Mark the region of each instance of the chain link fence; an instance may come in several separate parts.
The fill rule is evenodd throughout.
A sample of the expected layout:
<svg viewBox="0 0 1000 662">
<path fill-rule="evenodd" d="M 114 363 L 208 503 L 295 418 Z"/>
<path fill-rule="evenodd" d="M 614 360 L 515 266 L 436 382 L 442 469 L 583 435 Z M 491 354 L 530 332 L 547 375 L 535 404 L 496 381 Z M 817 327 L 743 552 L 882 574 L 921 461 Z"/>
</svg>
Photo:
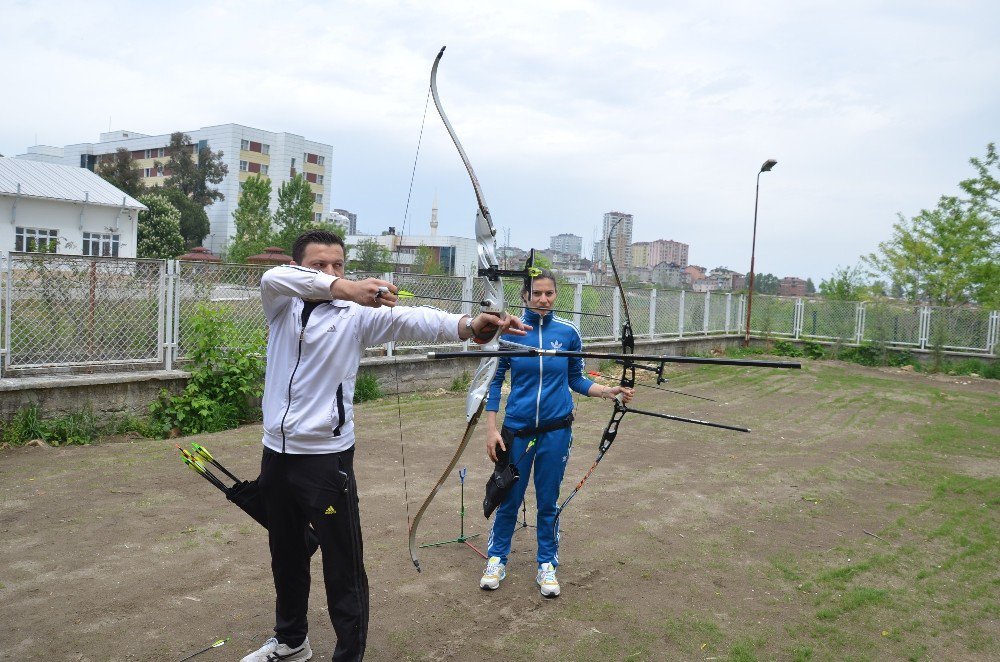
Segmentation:
<svg viewBox="0 0 1000 662">
<path fill-rule="evenodd" d="M 225 310 L 243 339 L 257 338 L 265 326 L 259 287 L 266 266 L 12 253 L 0 256 L 0 308 L 3 317 L 0 332 L 0 365 L 5 376 L 54 368 L 78 368 L 92 371 L 125 369 L 136 366 L 171 368 L 186 360 L 194 315 L 204 304 Z M 901 348 L 936 349 L 993 355 L 1000 344 L 1000 313 L 969 307 L 942 308 L 897 301 L 851 302 L 755 295 L 751 303 L 751 330 L 754 335 L 855 344 L 873 342 Z M 747 300 L 740 294 L 628 288 L 624 292 L 636 337 L 741 336 L 745 327 Z M 616 287 L 562 284 L 555 304 L 560 316 L 576 323 L 585 342 L 618 339 L 625 314 Z M 413 294 L 402 299 L 402 305 L 428 305 L 455 313 L 469 314 L 477 310 L 485 292 L 481 278 L 472 277 L 355 273 L 350 278 L 380 277 Z M 519 313 L 521 281 L 506 278 L 503 291 L 509 310 Z M 427 343 L 401 342 L 369 349 L 369 353 L 418 352 L 428 347 Z"/>
</svg>

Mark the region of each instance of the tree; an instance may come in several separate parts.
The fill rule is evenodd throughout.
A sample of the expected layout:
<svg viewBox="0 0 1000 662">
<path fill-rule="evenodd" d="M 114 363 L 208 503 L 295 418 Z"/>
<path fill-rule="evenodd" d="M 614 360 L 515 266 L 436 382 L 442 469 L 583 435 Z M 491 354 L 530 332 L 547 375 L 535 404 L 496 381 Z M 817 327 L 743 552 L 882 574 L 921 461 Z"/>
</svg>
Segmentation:
<svg viewBox="0 0 1000 662">
<path fill-rule="evenodd" d="M 415 257 L 413 267 L 413 272 L 428 275 L 444 275 L 445 271 L 441 264 L 437 254 L 428 246 L 421 244 L 418 248 Z"/>
<path fill-rule="evenodd" d="M 206 146 L 199 150 L 188 135 L 181 132 L 176 132 L 171 135 L 170 145 L 165 149 L 169 159 L 165 165 L 169 175 L 165 182 L 166 188 L 177 188 L 202 207 L 210 205 L 216 200 L 224 199 L 223 193 L 209 185 L 221 183 L 228 173 L 228 167 L 223 161 L 223 151 L 213 152 Z M 197 153 L 197 161 L 193 157 Z"/>
<path fill-rule="evenodd" d="M 314 195 L 309 184 L 304 175 L 300 173 L 281 185 L 278 195 L 278 208 L 274 217 L 274 223 L 277 228 L 277 234 L 275 245 L 283 248 L 286 252 L 290 251 L 295 240 L 302 232 L 316 227 L 320 224 L 315 222 L 313 209 Z"/>
<path fill-rule="evenodd" d="M 989 172 L 991 168 L 996 170 L 1000 176 L 1000 162 L 995 143 L 988 143 L 987 148 L 987 154 L 985 159 L 971 158 L 970 162 L 977 171 L 978 177 L 968 179 L 960 182 L 960 186 L 970 197 L 970 201 L 985 207 L 996 220 L 1000 215 L 1000 180 L 994 175 Z"/>
<path fill-rule="evenodd" d="M 859 301 L 866 292 L 865 272 L 858 266 L 852 267 L 838 267 L 828 279 L 822 279 L 819 288 L 819 294 L 828 299 L 844 301 Z"/>
<path fill-rule="evenodd" d="M 97 163 L 96 174 L 132 197 L 137 199 L 145 193 L 146 189 L 143 180 L 141 170 L 136 166 L 129 150 L 123 147 L 118 149 L 110 158 L 103 158 Z"/>
<path fill-rule="evenodd" d="M 908 221 L 901 214 L 890 239 L 879 244 L 878 251 L 863 258 L 865 263 L 874 269 L 873 274 L 884 273 L 894 282 L 899 284 L 907 298 L 927 301 L 946 306 L 963 304 L 977 297 L 984 305 L 997 298 L 997 281 L 1000 274 L 996 265 L 999 257 L 997 236 L 983 208 L 950 196 L 942 196 L 934 210 L 925 209 Z"/>
<path fill-rule="evenodd" d="M 271 187 L 270 180 L 255 174 L 243 183 L 241 194 L 237 208 L 233 213 L 236 229 L 236 233 L 229 247 L 227 259 L 230 262 L 245 262 L 247 257 L 261 253 L 266 247 L 270 246 L 274 238 L 271 215 L 269 210 Z"/>
<path fill-rule="evenodd" d="M 753 288 L 755 293 L 764 294 L 778 294 L 779 279 L 774 275 L 769 273 L 763 274 L 755 272 Z"/>
<path fill-rule="evenodd" d="M 356 271 L 378 273 L 384 273 L 392 271 L 391 254 L 389 250 L 374 239 L 364 239 L 358 243 L 355 249 L 355 258 L 351 263 L 351 270 Z"/>
<path fill-rule="evenodd" d="M 137 244 L 136 248 L 137 258 L 173 259 L 185 251 L 183 238 L 180 232 L 180 213 L 165 196 L 157 193 L 150 193 L 142 196 L 140 200 L 148 209 L 139 213 L 137 229 Z"/>
<path fill-rule="evenodd" d="M 202 241 L 210 232 L 210 223 L 204 207 L 193 200 L 180 190 L 175 188 L 156 188 L 152 190 L 167 198 L 170 202 L 181 213 L 180 226 L 180 231 L 188 248 L 200 245 Z"/>
<path fill-rule="evenodd" d="M 891 291 L 899 290 L 906 297 L 917 300 L 926 300 L 941 305 L 960 305 L 973 300 L 988 308 L 1000 307 L 1000 180 L 1000 160 L 994 143 L 989 143 L 985 159 L 973 158 L 969 160 L 978 176 L 960 182 L 960 188 L 970 197 L 941 196 L 935 209 L 925 209 L 909 220 L 900 214 L 890 239 L 879 244 L 878 251 L 862 259 L 872 270 L 872 275 L 884 274 L 892 284 Z"/>
<path fill-rule="evenodd" d="M 811 295 L 816 293 L 816 288 L 814 283 L 810 278 L 806 278 L 806 294 Z"/>
</svg>

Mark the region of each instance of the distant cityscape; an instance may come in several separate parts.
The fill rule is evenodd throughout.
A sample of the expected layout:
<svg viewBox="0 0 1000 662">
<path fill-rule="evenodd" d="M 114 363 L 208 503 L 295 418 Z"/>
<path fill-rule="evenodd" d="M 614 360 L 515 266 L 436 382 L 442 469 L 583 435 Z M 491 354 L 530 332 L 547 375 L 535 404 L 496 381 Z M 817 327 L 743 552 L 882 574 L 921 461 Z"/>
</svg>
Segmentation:
<svg viewBox="0 0 1000 662">
<path fill-rule="evenodd" d="M 224 255 L 237 230 L 232 216 L 241 195 L 243 182 L 256 173 L 270 178 L 272 187 L 271 208 L 276 208 L 278 187 L 301 172 L 312 190 L 314 220 L 318 223 L 335 223 L 343 228 L 350 247 L 371 239 L 389 251 L 394 270 L 405 273 L 417 268 L 418 255 L 430 255 L 447 275 L 467 275 L 477 269 L 478 251 L 473 238 L 438 234 L 438 206 L 435 198 L 426 230 L 407 233 L 390 227 L 369 234 L 359 230 L 357 213 L 333 207 L 330 200 L 333 147 L 292 134 L 271 132 L 235 124 L 225 124 L 185 131 L 195 146 L 220 150 L 229 169 L 219 188 L 226 196 L 206 207 L 211 229 L 201 243 L 209 252 Z M 128 150 L 146 186 L 161 186 L 168 175 L 162 163 L 170 136 L 120 130 L 101 133 L 97 143 L 81 143 L 57 147 L 37 145 L 6 161 L 12 188 L 0 194 L 16 200 L 34 197 L 17 182 L 35 179 L 59 194 L 41 193 L 36 197 L 47 202 L 35 212 L 27 205 L 9 232 L 0 233 L 0 250 L 23 250 L 30 243 L 36 250 L 66 252 L 78 245 L 83 254 L 135 257 L 135 223 L 119 230 L 119 221 L 99 222 L 96 216 L 85 227 L 83 211 L 75 221 L 60 207 L 104 205 L 113 213 L 136 212 L 142 205 L 135 201 L 97 203 L 88 190 L 100 185 L 80 183 L 80 167 L 93 172 L 97 164 L 111 158 L 120 147 Z M 546 258 L 562 279 L 571 283 L 610 284 L 613 278 L 607 247 L 623 281 L 634 285 L 689 289 L 697 292 L 745 290 L 747 274 L 721 266 L 709 268 L 690 262 L 690 244 L 673 239 L 632 242 L 634 218 L 629 212 L 610 211 L 603 214 L 600 239 L 593 242 L 590 260 L 584 257 L 584 237 L 567 232 L 551 236 L 547 248 L 535 251 Z M 812 281 L 786 275 L 776 282 L 770 277 L 769 289 L 784 296 L 804 296 L 813 293 Z M 528 252 L 498 237 L 498 257 L 508 269 L 524 263 Z M 48 170 L 32 170 L 26 162 L 48 164 Z M 65 214 L 67 221 L 54 221 Z"/>
</svg>

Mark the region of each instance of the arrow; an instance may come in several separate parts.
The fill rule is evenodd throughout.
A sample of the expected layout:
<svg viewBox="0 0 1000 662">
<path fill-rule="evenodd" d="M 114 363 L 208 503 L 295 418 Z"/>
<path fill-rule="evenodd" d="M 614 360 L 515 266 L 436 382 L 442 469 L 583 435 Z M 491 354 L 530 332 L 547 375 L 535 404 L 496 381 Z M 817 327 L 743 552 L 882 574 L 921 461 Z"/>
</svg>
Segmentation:
<svg viewBox="0 0 1000 662">
<path fill-rule="evenodd" d="M 188 656 L 178 661 L 180 662 L 185 662 L 199 655 L 215 648 L 221 647 L 227 643 L 230 639 L 228 636 L 227 638 L 218 640 L 213 643 L 207 647 Z"/>
<path fill-rule="evenodd" d="M 419 298 L 433 300 L 446 301 L 475 304 L 481 306 L 486 306 L 488 302 L 446 297 L 423 295 L 418 295 L 406 290 L 398 290 L 396 294 L 398 298 Z M 598 313 L 557 309 L 546 309 L 547 311 L 609 318 L 612 315 Z M 524 309 L 527 307 L 522 305 L 510 304 L 510 308 Z"/>
</svg>

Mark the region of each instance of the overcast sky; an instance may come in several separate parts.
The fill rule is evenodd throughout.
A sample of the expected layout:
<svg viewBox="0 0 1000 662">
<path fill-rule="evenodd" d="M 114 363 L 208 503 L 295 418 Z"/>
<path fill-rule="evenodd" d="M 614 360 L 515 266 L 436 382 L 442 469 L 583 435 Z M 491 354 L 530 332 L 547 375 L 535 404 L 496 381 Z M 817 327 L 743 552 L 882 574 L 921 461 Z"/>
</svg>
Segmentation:
<svg viewBox="0 0 1000 662">
<path fill-rule="evenodd" d="M 689 244 L 692 264 L 749 269 L 756 173 L 767 157 L 779 160 L 773 172 L 761 175 L 756 271 L 821 280 L 887 240 L 897 213 L 912 217 L 973 173 L 967 160 L 1000 139 L 1000 4 L 993 0 L 880 2 L 876 0 L 721 2 L 570 1 L 340 2 L 60 2 L 0 0 L 0 53 L 7 64 L 0 88 L 0 154 L 22 154 L 29 146 L 95 142 L 109 127 L 156 134 L 226 123 L 294 133 L 334 146 L 332 206 L 355 211 L 362 232 L 402 226 L 431 67 L 440 46 L 448 47 L 437 78 L 442 102 L 476 170 L 501 238 L 509 230 L 512 246 L 545 248 L 554 233 L 582 234 L 588 255 L 605 211 L 634 213 L 634 240 L 675 239 Z M 439 196 L 439 233 L 471 236 L 476 203 L 465 170 L 432 105 L 428 108 L 406 230 L 424 234 L 435 194 Z"/>
</svg>

